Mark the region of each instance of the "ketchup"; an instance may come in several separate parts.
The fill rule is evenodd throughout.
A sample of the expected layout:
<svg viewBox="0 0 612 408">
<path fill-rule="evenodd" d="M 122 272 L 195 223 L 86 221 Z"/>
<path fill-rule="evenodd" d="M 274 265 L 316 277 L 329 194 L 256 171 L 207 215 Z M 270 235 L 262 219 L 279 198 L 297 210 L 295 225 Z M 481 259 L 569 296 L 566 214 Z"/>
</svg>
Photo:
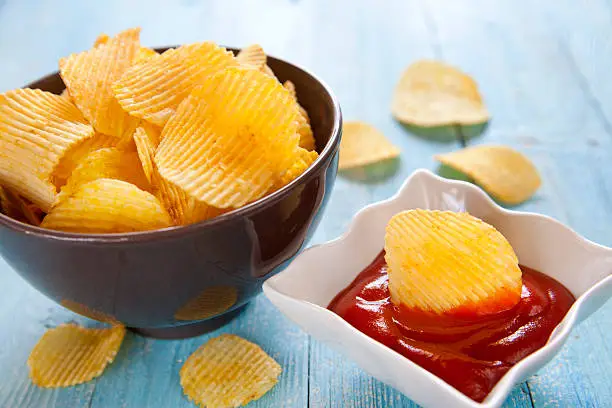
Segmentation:
<svg viewBox="0 0 612 408">
<path fill-rule="evenodd" d="M 559 282 L 535 270 L 522 266 L 522 293 L 520 302 L 509 310 L 486 316 L 445 316 L 410 310 L 391 302 L 388 286 L 387 268 L 383 251 L 351 284 L 334 298 L 328 308 L 340 316 L 360 331 L 391 348 L 442 379 L 475 401 L 481 402 L 505 373 L 517 362 L 545 345 L 551 333 L 563 318 L 575 300 L 574 296 Z"/>
</svg>

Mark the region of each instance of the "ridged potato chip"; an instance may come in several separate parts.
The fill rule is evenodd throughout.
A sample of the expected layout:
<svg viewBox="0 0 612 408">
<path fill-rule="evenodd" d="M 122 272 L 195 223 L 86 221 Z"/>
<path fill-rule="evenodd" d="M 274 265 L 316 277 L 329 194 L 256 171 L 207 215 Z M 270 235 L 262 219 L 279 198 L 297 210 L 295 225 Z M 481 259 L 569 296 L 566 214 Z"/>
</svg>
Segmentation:
<svg viewBox="0 0 612 408">
<path fill-rule="evenodd" d="M 306 110 L 298 103 L 295 85 L 290 81 L 286 81 L 282 86 L 289 91 L 295 101 L 299 113 L 298 118 L 298 133 L 300 137 L 299 146 L 304 149 L 312 151 L 316 149 L 316 142 L 310 124 L 310 119 Z"/>
<path fill-rule="evenodd" d="M 117 137 L 96 133 L 92 138 L 86 139 L 76 144 L 67 150 L 54 170 L 51 179 L 55 186 L 59 189 L 66 184 L 67 180 L 83 158 L 93 151 L 103 148 L 114 147 L 118 144 L 119 140 Z"/>
<path fill-rule="evenodd" d="M 274 387 L 282 370 L 279 364 L 258 346 L 237 336 L 229 334 L 224 334 L 210 340 L 199 348 L 187 359 L 180 372 L 180 382 L 186 396 L 200 407 L 213 408 L 226 408 L 243 406 L 252 401 L 260 398 Z"/>
<path fill-rule="evenodd" d="M 99 46 L 102 45 L 107 44 L 111 37 L 104 33 L 101 33 L 96 39 L 93 45 L 94 48 Z"/>
<path fill-rule="evenodd" d="M 443 314 L 477 316 L 496 313 L 511 308 L 520 301 L 522 289 L 522 276 L 517 257 L 508 241 L 494 227 L 467 213 L 415 209 L 401 212 L 392 217 L 386 228 L 385 243 L 385 259 L 388 265 L 389 287 L 392 301 L 413 310 Z"/>
<path fill-rule="evenodd" d="M 60 74 L 72 98 L 83 114 L 98 132 L 120 138 L 130 136 L 138 124 L 138 119 L 131 116 L 123 110 L 113 94 L 112 84 L 120 78 L 132 64 L 140 48 L 139 36 L 141 29 L 128 29 L 87 51 L 71 55 L 59 60 Z"/>
<path fill-rule="evenodd" d="M 159 55 L 156 51 L 150 48 L 146 47 L 141 47 L 136 55 L 136 56 L 133 62 L 134 65 L 137 64 L 141 63 L 147 60 L 152 57 Z"/>
<path fill-rule="evenodd" d="M 236 59 L 242 66 L 251 67 L 258 70 L 263 71 L 266 65 L 267 59 L 266 55 L 262 47 L 258 44 L 254 44 L 244 48 L 236 55 Z"/>
<path fill-rule="evenodd" d="M 174 316 L 176 320 L 185 321 L 189 321 L 206 319 L 215 316 L 224 312 L 231 308 L 237 302 L 237 290 L 231 286 L 220 286 L 208 287 L 195 297 L 189 300 L 187 303 L 177 310 Z"/>
<path fill-rule="evenodd" d="M 423 60 L 412 64 L 403 73 L 395 89 L 391 107 L 394 117 L 401 122 L 424 127 L 431 127 L 456 124 L 465 125 L 480 124 L 489 121 L 489 114 L 479 92 L 476 82 L 468 75 L 449 65 L 435 61 Z"/>
<path fill-rule="evenodd" d="M 101 233 L 116 233 L 141 231 L 165 228 L 172 225 L 172 220 L 167 212 L 153 195 L 129 183 L 120 180 L 103 178 L 94 180 L 77 187 L 73 193 L 60 201 L 47 215 L 43 220 L 41 227 L 69 232 L 88 233 L 96 234 Z"/>
<path fill-rule="evenodd" d="M 82 159 L 72 173 L 65 186 L 63 186 L 58 197 L 58 202 L 69 196 L 80 186 L 91 181 L 99 179 L 111 179 L 122 180 L 134 185 L 144 191 L 151 191 L 151 186 L 145 175 L 140 160 L 139 155 L 135 152 L 126 151 L 111 147 L 94 150 Z"/>
<path fill-rule="evenodd" d="M 153 160 L 159 141 L 160 136 L 158 130 L 152 125 L 143 125 L 137 129 L 134 137 L 143 169 L 154 190 L 154 193 L 168 212 L 176 225 L 186 225 L 191 224 L 218 216 L 227 211 L 212 207 L 189 196 L 177 186 L 161 177 L 157 168 Z"/>
<path fill-rule="evenodd" d="M 90 329 L 81 327 L 75 324 L 63 324 L 46 332 L 36 344 L 29 357 L 27 363 L 30 370 L 30 377 L 33 383 L 41 387 L 50 388 L 71 386 L 87 382 L 101 375 L 108 364 L 112 363 L 121 346 L 126 331 L 123 326 L 101 329 Z"/>
<path fill-rule="evenodd" d="M 69 101 L 72 102 L 72 99 L 67 89 L 64 89 L 60 95 L 61 97 L 65 98 Z"/>
<path fill-rule="evenodd" d="M 194 88 L 206 80 L 206 78 L 227 67 L 238 64 L 232 53 L 223 48 L 211 42 L 191 44 L 168 50 L 158 56 L 154 56 L 131 68 L 114 84 L 114 91 L 116 98 L 123 108 L 132 115 L 159 126 L 163 126 L 176 110 L 180 102 L 187 97 Z"/>
<path fill-rule="evenodd" d="M 258 71 L 236 67 L 231 67 L 208 79 L 185 100 L 164 128 L 162 134 L 162 141 L 156 154 L 155 162 L 162 177 L 183 189 L 186 193 L 200 201 L 217 208 L 236 208 L 261 197 L 275 185 L 290 165 L 298 143 L 297 124 L 297 112 L 293 98 L 277 81 Z"/>
<path fill-rule="evenodd" d="M 297 154 L 295 156 L 295 161 L 289 168 L 281 177 L 281 184 L 279 188 L 284 186 L 288 184 L 302 174 L 318 157 L 318 153 L 315 151 L 309 151 L 298 146 Z"/>
<path fill-rule="evenodd" d="M 364 122 L 344 122 L 342 138 L 340 146 L 339 169 L 343 170 L 363 166 L 398 157 L 401 151 L 395 146 L 378 130 L 371 125 Z"/>
<path fill-rule="evenodd" d="M 0 95 L 0 166 L 0 183 L 8 187 L 37 205 L 46 212 L 54 204 L 56 191 L 51 179 L 56 167 L 71 148 L 94 136 L 94 131 L 76 107 L 65 98 L 48 92 L 30 89 L 16 89 Z"/>
<path fill-rule="evenodd" d="M 536 167 L 528 158 L 521 153 L 509 147 L 503 146 L 476 146 L 463 149 L 459 151 L 438 155 L 434 158 L 442 163 L 466 174 L 496 199 L 507 204 L 514 205 L 519 204 L 529 199 L 537 190 L 541 184 L 540 176 Z"/>
</svg>

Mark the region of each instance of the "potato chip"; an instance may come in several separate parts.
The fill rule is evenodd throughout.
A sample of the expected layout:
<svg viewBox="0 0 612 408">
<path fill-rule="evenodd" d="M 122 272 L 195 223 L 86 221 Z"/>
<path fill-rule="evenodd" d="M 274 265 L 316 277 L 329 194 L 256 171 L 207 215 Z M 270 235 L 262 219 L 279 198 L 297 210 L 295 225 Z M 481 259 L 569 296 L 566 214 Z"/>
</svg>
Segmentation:
<svg viewBox="0 0 612 408">
<path fill-rule="evenodd" d="M 468 125 L 486 123 L 489 118 L 489 114 L 484 104 L 476 83 L 470 76 L 449 65 L 435 61 L 422 60 L 413 64 L 404 71 L 394 91 L 391 109 L 394 116 L 397 120 L 409 124 L 426 127 L 431 127 L 456 124 Z"/>
<path fill-rule="evenodd" d="M 276 385 L 282 370 L 279 364 L 258 346 L 237 336 L 229 334 L 224 334 L 210 340 L 199 348 L 187 359 L 180 372 L 180 382 L 186 396 L 200 407 L 213 408 L 239 407 L 260 398 Z"/>
<path fill-rule="evenodd" d="M 129 29 L 90 50 L 59 59 L 60 74 L 75 103 L 95 129 L 101 133 L 121 138 L 131 136 L 139 121 L 125 112 L 114 97 L 112 86 L 132 64 L 140 48 L 139 37 L 140 29 Z"/>
<path fill-rule="evenodd" d="M 95 320 L 106 323 L 113 324 L 120 324 L 115 317 L 109 314 L 95 309 L 78 302 L 68 299 L 62 299 L 60 303 L 62 306 L 72 311 L 73 312 L 86 317 L 90 319 Z"/>
<path fill-rule="evenodd" d="M 96 133 L 92 138 L 86 139 L 72 146 L 64 155 L 54 170 L 51 179 L 55 186 L 59 189 L 66 184 L 68 179 L 81 160 L 91 152 L 98 149 L 117 146 L 119 140 L 117 137 Z"/>
<path fill-rule="evenodd" d="M 30 370 L 30 377 L 33 383 L 41 387 L 50 388 L 71 386 L 87 382 L 101 375 L 108 364 L 112 363 L 120 348 L 126 331 L 123 326 L 115 326 L 111 328 L 84 328 L 74 324 L 63 324 L 46 332 L 36 344 L 29 357 L 27 363 Z"/>
<path fill-rule="evenodd" d="M 143 169 L 153 188 L 155 194 L 172 218 L 175 224 L 180 225 L 186 225 L 212 218 L 227 211 L 218 209 L 198 201 L 188 195 L 177 186 L 161 177 L 153 160 L 160 138 L 159 131 L 152 125 L 143 125 L 137 129 L 134 137 Z"/>
<path fill-rule="evenodd" d="M 259 70 L 263 72 L 265 65 L 266 67 L 267 58 L 265 53 L 262 47 L 257 44 L 253 44 L 242 49 L 236 56 L 236 60 L 243 66 L 250 67 Z"/>
<path fill-rule="evenodd" d="M 237 291 L 234 287 L 221 285 L 208 287 L 195 297 L 189 300 L 187 303 L 177 310 L 174 316 L 176 320 L 185 321 L 189 321 L 206 319 L 220 314 L 231 308 L 237 302 Z"/>
<path fill-rule="evenodd" d="M 271 77 L 276 79 L 275 73 L 273 71 L 268 65 L 265 65 L 262 70 L 265 74 Z"/>
<path fill-rule="evenodd" d="M 159 55 L 156 51 L 150 48 L 146 47 L 140 47 L 140 48 L 133 62 L 134 65 L 137 64 L 141 63 L 147 60 L 152 57 Z"/>
<path fill-rule="evenodd" d="M 191 196 L 214 207 L 221 208 L 235 208 L 260 198 L 275 185 L 291 163 L 298 141 L 297 128 L 297 112 L 292 96 L 277 81 L 258 71 L 234 67 L 225 70 L 203 82 L 179 107 L 176 114 L 169 120 L 162 133 L 162 141 L 156 154 L 155 162 L 162 177 L 178 186 Z"/>
<path fill-rule="evenodd" d="M 145 175 L 151 184 L 153 175 L 155 170 L 153 160 L 160 138 L 160 131 L 151 125 L 146 126 L 142 123 L 141 126 L 137 128 L 134 134 L 134 139 L 141 164 Z"/>
<path fill-rule="evenodd" d="M 296 90 L 294 84 L 290 81 L 286 81 L 282 86 L 289 91 L 296 103 L 297 107 L 299 111 L 298 120 L 298 133 L 300 137 L 299 146 L 307 150 L 315 150 L 316 146 L 316 142 L 310 125 L 310 119 L 306 110 L 298 103 Z"/>
<path fill-rule="evenodd" d="M 281 177 L 281 184 L 279 188 L 283 186 L 288 184 L 302 174 L 318 157 L 318 153 L 315 151 L 309 151 L 302 148 L 298 147 L 298 152 L 295 156 L 295 161 L 289 168 Z"/>
<path fill-rule="evenodd" d="M 496 199 L 504 203 L 512 205 L 520 204 L 530 198 L 539 188 L 541 181 L 537 168 L 528 158 L 521 153 L 509 147 L 503 146 L 476 146 L 445 154 L 436 155 L 435 158 L 442 163 L 466 174 Z"/>
<path fill-rule="evenodd" d="M 47 212 L 55 201 L 55 188 L 51 182 L 52 175 L 56 167 L 71 148 L 94 136 L 94 131 L 74 105 L 61 96 L 39 90 L 27 89 L 16 89 L 0 95 L 0 164 L 0 183 L 39 206 Z"/>
<path fill-rule="evenodd" d="M 385 259 L 388 265 L 389 287 L 392 301 L 409 308 L 428 312 L 470 316 L 492 314 L 508 309 L 517 304 L 521 297 L 522 285 L 522 276 L 517 257 L 508 241 L 494 227 L 467 213 L 415 209 L 401 212 L 392 217 L 387 226 L 385 238 Z"/>
<path fill-rule="evenodd" d="M 78 186 L 72 194 L 63 199 L 47 214 L 42 223 L 41 227 L 69 232 L 90 233 L 115 233 L 152 230 L 172 226 L 171 218 L 167 212 L 153 195 L 131 184 L 121 180 L 102 178 Z"/>
<path fill-rule="evenodd" d="M 151 191 L 151 186 L 145 175 L 140 161 L 139 156 L 136 152 L 125 151 L 117 148 L 103 148 L 91 152 L 81 160 L 68 180 L 67 184 L 62 188 L 58 198 L 59 201 L 69 196 L 80 186 L 91 181 L 104 178 L 109 179 L 123 180 L 134 185 L 144 191 Z"/>
<path fill-rule="evenodd" d="M 94 48 L 99 46 L 102 45 L 107 44 L 110 39 L 110 38 L 107 34 L 103 33 L 96 38 L 96 39 L 93 46 Z"/>
<path fill-rule="evenodd" d="M 339 169 L 343 170 L 363 166 L 398 157 L 401 151 L 395 146 L 378 130 L 372 126 L 364 122 L 345 122 L 343 126 L 342 140 L 340 146 Z"/>
<path fill-rule="evenodd" d="M 64 89 L 60 95 L 62 97 L 66 99 L 72 103 L 72 99 L 67 89 Z"/>
<path fill-rule="evenodd" d="M 206 78 L 227 67 L 238 64 L 232 53 L 221 47 L 211 42 L 204 42 L 181 46 L 175 49 L 170 49 L 157 56 L 153 56 L 143 62 L 132 67 L 114 85 L 115 96 L 123 108 L 132 115 L 159 126 L 164 126 L 169 117 L 173 115 L 181 101 L 186 98 L 196 85 L 204 82 Z"/>
</svg>

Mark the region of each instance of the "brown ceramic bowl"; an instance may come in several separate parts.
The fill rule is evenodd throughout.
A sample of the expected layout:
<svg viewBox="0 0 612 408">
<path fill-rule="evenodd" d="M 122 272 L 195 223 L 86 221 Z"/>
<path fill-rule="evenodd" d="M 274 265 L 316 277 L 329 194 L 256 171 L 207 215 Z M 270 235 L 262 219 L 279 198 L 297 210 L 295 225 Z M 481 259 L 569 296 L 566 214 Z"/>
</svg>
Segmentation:
<svg viewBox="0 0 612 408">
<path fill-rule="evenodd" d="M 335 181 L 342 122 L 340 107 L 330 89 L 313 75 L 294 65 L 270 56 L 268 64 L 281 81 L 290 80 L 295 84 L 299 101 L 309 113 L 320 157 L 305 173 L 280 190 L 244 207 L 210 220 L 187 226 L 145 232 L 99 235 L 66 233 L 43 229 L 25 224 L 0 214 L 0 255 L 30 284 L 55 301 L 76 312 L 98 320 L 117 321 L 146 335 L 157 337 L 186 337 L 199 334 L 220 326 L 238 313 L 239 309 L 260 292 L 263 281 L 284 268 L 309 240 L 320 220 Z M 29 87 L 59 93 L 65 88 L 57 72 L 32 83 Z"/>
</svg>

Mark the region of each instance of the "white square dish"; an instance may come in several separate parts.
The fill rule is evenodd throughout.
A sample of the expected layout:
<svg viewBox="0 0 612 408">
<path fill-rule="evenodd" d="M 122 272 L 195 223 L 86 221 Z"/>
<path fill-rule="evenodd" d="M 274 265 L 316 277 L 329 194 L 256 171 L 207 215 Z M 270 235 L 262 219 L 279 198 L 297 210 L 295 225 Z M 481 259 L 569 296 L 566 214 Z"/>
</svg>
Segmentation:
<svg viewBox="0 0 612 408">
<path fill-rule="evenodd" d="M 347 231 L 341 237 L 327 243 L 312 247 L 301 254 L 282 272 L 266 281 L 263 286 L 264 293 L 279 310 L 313 336 L 356 362 L 371 375 L 395 388 L 423 407 L 492 408 L 501 406 L 515 385 L 525 380 L 546 364 L 558 353 L 573 328 L 604 304 L 612 295 L 612 249 L 599 245 L 587 240 L 554 219 L 543 215 L 507 210 L 499 206 L 477 187 L 466 182 L 443 179 L 426 170 L 418 170 L 409 177 L 395 196 L 364 208 L 355 215 Z M 552 277 L 567 287 L 577 299 L 563 320 L 556 328 L 545 346 L 522 360 L 504 375 L 482 403 L 474 401 L 442 380 L 393 350 L 363 334 L 337 315 L 326 308 L 335 295 L 351 283 L 358 274 L 373 261 L 383 248 L 386 224 L 393 215 L 401 211 L 414 208 L 466 211 L 496 227 L 511 243 L 522 264 Z"/>
</svg>

